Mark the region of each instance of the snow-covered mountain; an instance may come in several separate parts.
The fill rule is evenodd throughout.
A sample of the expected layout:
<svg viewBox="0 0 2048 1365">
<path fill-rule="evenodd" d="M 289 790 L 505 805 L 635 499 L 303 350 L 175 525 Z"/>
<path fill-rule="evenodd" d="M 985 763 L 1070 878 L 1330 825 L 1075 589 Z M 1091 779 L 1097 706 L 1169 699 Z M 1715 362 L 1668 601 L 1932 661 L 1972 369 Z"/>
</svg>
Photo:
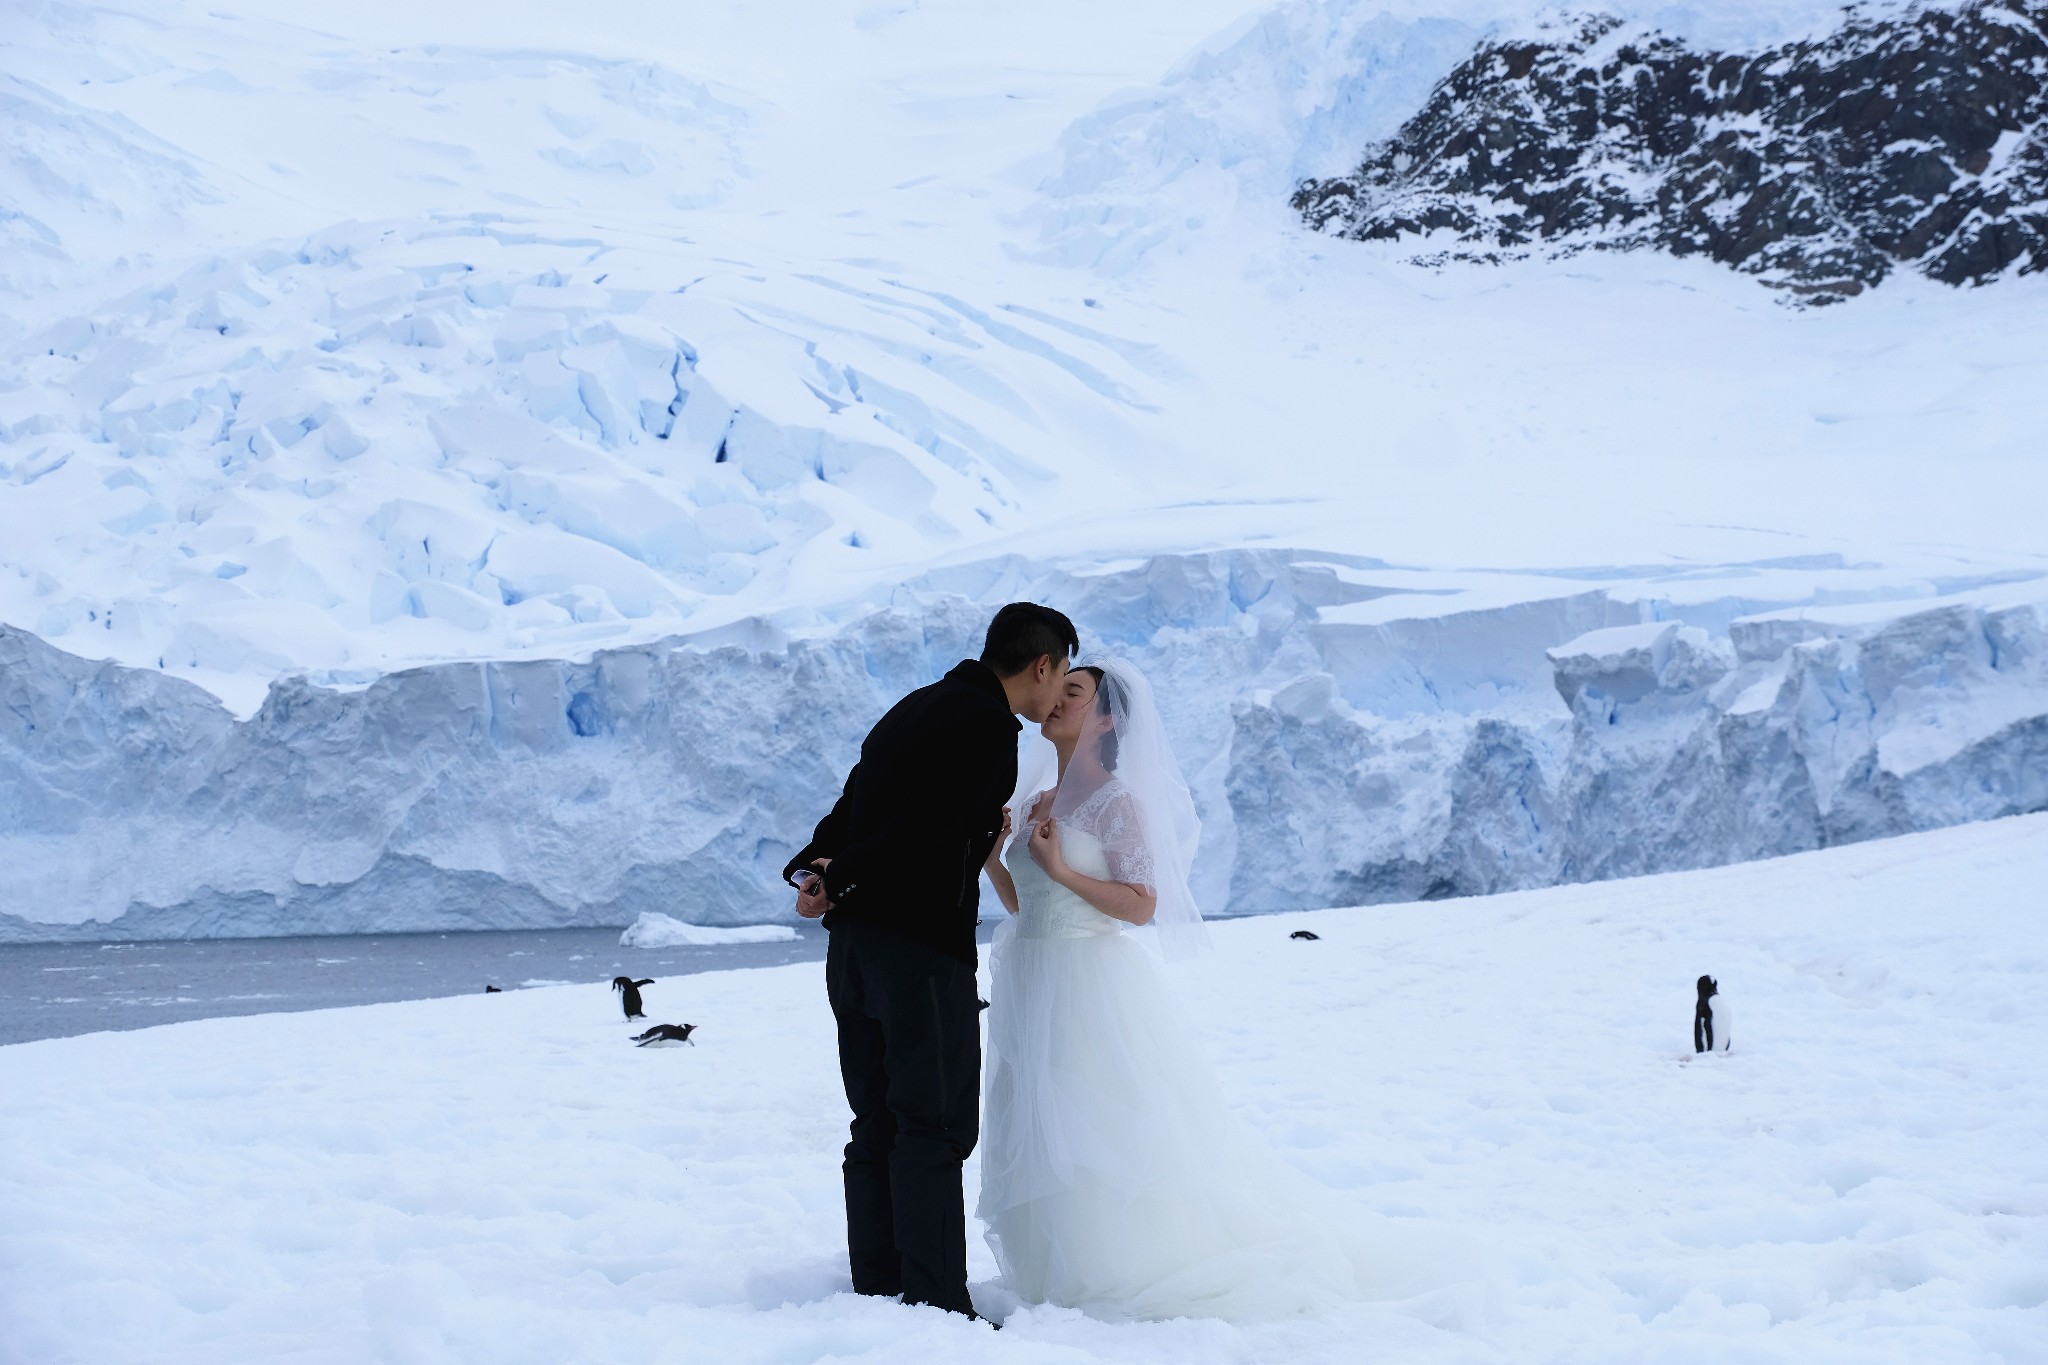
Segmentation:
<svg viewBox="0 0 2048 1365">
<path fill-rule="evenodd" d="M 1401 130 L 1476 54 L 1562 31 L 1531 6 L 1492 0 L 1010 7 L 809 0 L 769 17 L 739 2 L 588 9 L 135 0 L 6 16 L 0 114 L 10 130 L 0 285 L 0 909 L 6 934 L 227 932 L 625 921 L 644 908 L 726 923 L 778 913 L 771 877 L 874 714 L 966 651 L 993 604 L 1035 593 L 1162 675 L 1209 826 L 1201 877 L 1210 905 L 1237 910 L 1478 889 L 1709 862 L 2030 808 L 2048 483 L 2041 278 L 1960 292 L 1906 272 L 1842 309 L 1788 312 L 1717 264 L 1648 251 L 1413 269 L 1413 242 L 1339 241 L 1301 229 L 1286 196 Z M 1830 41 L 1831 4 L 1615 7 L 1630 40 L 1745 53 Z M 1787 818 L 1764 829 L 1735 818 L 1762 791 Z M 1872 639 L 1916 681 L 1863 668 Z M 1950 726 L 1953 746 L 1898 739 Z"/>
<path fill-rule="evenodd" d="M 1424 236 L 1436 253 L 1481 256 L 1505 250 L 1657 249 L 1709 258 L 1760 278 L 1796 301 L 1827 304 L 1858 294 L 1903 265 L 1953 286 L 2048 269 L 2048 5 L 2036 0 L 1975 0 L 1958 8 L 1853 7 L 1836 33 L 1756 51 L 1699 48 L 1648 23 L 1601 15 L 1562 16 L 1535 37 L 1492 40 L 1461 62 L 1395 136 L 1374 146 L 1352 174 L 1303 183 L 1292 202 L 1312 227 L 1361 240 Z"/>
</svg>

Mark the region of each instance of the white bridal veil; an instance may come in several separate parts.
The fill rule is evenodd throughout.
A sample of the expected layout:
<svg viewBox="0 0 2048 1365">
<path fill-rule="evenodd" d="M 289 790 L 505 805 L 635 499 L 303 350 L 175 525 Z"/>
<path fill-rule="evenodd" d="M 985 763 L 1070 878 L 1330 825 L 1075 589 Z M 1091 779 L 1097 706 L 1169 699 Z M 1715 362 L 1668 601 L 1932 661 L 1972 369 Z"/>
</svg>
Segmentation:
<svg viewBox="0 0 2048 1365">
<path fill-rule="evenodd" d="M 1062 1304 L 1113 1320 L 1196 1316 L 1249 1320 L 1323 1312 L 1364 1297 L 1408 1298 L 1433 1286 L 1437 1262 L 1404 1230 L 1313 1186 L 1271 1151 L 1231 1108 L 1206 1062 L 1164 967 L 1111 919 L 1050 878 L 1019 843 L 1008 854 L 1019 909 L 998 928 L 991 950 L 980 1214 L 1007 1291 L 1024 1301 Z M 1048 814 L 1061 825 L 1063 851 L 1088 875 L 1150 886 L 1157 894 L 1155 943 L 1165 956 L 1183 956 L 1202 948 L 1206 932 L 1187 881 L 1200 827 L 1146 678 L 1126 660 L 1096 658 L 1103 676 Z M 1037 779 L 1020 794 L 1027 800 L 1053 784 L 1041 743 Z M 1029 811 L 1018 813 L 1016 840 L 1025 839 Z"/>
<path fill-rule="evenodd" d="M 1094 656 L 1075 666 L 1101 668 L 1095 710 L 1109 722 L 1099 739 L 1088 729 L 1054 801 L 1051 815 L 1059 822 L 1075 819 L 1101 842 L 1117 879 L 1150 885 L 1158 898 L 1153 922 L 1161 950 L 1172 960 L 1193 955 L 1207 946 L 1207 935 L 1188 880 L 1201 832 L 1192 796 L 1171 747 L 1148 680 L 1129 660 Z"/>
</svg>

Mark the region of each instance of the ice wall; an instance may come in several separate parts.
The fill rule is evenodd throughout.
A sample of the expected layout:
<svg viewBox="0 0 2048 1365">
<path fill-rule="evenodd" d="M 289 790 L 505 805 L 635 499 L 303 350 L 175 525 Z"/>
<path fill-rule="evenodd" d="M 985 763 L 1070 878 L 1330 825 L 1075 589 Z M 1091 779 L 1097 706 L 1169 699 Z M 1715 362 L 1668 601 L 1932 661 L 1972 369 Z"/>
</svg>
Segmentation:
<svg viewBox="0 0 2048 1365">
<path fill-rule="evenodd" d="M 1238 839 L 1228 904 L 1234 912 L 1465 895 L 1721 864 L 2048 808 L 2048 594 L 2037 585 L 1938 604 L 1887 603 L 1736 618 L 1722 636 L 1672 620 L 1598 630 L 1547 651 L 1568 714 L 1544 721 L 1498 715 L 1441 715 L 1392 720 L 1346 706 L 1332 677 L 1308 678 L 1238 708 L 1228 789 Z"/>
<path fill-rule="evenodd" d="M 1242 550 L 1075 571 L 1006 559 L 937 572 L 827 619 L 752 621 L 711 634 L 601 652 L 586 660 L 448 664 L 396 673 L 353 691 L 282 679 L 253 717 L 239 722 L 208 693 L 164 674 L 75 658 L 22 631 L 0 628 L 0 938 L 156 937 L 628 923 L 647 910 L 712 925 L 787 917 L 775 873 L 833 797 L 862 733 L 893 699 L 974 651 L 990 605 L 1026 595 L 1062 604 L 1100 647 L 1128 654 L 1153 673 L 1206 821 L 1198 888 L 1211 910 L 1246 913 L 1337 903 L 1456 895 L 1737 860 L 2048 807 L 2048 586 L 2027 583 L 1908 602 L 1756 613 L 1745 599 L 1694 597 L 1686 604 L 1570 581 L 1470 610 L 1404 586 L 1401 572 L 1365 559 Z"/>
</svg>

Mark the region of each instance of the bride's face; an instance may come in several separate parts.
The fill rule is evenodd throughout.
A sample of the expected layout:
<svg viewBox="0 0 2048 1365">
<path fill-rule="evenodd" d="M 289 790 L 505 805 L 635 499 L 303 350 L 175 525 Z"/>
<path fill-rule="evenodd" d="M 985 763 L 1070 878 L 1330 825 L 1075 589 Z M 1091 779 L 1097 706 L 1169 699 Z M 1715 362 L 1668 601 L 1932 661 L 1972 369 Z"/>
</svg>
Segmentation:
<svg viewBox="0 0 2048 1365">
<path fill-rule="evenodd" d="M 1060 700 L 1047 715 L 1040 727 L 1042 736 L 1063 748 L 1079 738 L 1083 726 L 1093 713 L 1097 683 L 1092 674 L 1076 669 L 1067 674 Z"/>
<path fill-rule="evenodd" d="M 1045 738 L 1064 749 L 1071 745 L 1078 747 L 1085 737 L 1112 728 L 1112 718 L 1099 712 L 1097 705 L 1098 683 L 1092 674 L 1077 668 L 1068 674 L 1060 700 L 1042 723 L 1040 729 Z"/>
</svg>

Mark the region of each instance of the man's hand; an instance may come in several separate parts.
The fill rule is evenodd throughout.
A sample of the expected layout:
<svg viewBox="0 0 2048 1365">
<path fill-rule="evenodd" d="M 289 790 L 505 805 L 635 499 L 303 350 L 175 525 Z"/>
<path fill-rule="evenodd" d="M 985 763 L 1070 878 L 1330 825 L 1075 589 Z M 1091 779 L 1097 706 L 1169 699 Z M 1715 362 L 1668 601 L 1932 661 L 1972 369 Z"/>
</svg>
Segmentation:
<svg viewBox="0 0 2048 1365">
<path fill-rule="evenodd" d="M 826 898 L 823 872 L 831 862 L 830 857 L 813 860 L 810 865 L 816 874 L 807 880 L 799 890 L 795 911 L 802 917 L 809 919 L 818 919 L 834 907 Z"/>
<path fill-rule="evenodd" d="M 1012 812 L 1010 806 L 1005 806 L 999 835 L 984 863 L 984 870 L 992 871 L 1002 866 L 1002 859 L 1013 832 Z"/>
</svg>

